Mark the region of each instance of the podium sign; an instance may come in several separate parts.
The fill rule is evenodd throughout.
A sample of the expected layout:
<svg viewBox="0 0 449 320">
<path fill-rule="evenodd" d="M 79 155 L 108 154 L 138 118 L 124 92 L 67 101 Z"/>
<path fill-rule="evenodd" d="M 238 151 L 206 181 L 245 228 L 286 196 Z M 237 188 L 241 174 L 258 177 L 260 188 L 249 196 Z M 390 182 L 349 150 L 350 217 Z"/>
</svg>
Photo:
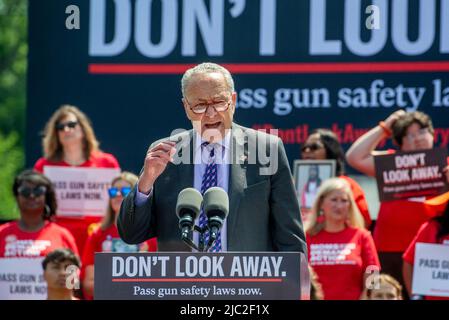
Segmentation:
<svg viewBox="0 0 449 320">
<path fill-rule="evenodd" d="M 300 253 L 294 252 L 266 252 L 190 253 L 95 253 L 95 282 L 94 295 L 95 299 L 122 300 L 259 300 L 298 300 L 300 296 Z"/>
</svg>

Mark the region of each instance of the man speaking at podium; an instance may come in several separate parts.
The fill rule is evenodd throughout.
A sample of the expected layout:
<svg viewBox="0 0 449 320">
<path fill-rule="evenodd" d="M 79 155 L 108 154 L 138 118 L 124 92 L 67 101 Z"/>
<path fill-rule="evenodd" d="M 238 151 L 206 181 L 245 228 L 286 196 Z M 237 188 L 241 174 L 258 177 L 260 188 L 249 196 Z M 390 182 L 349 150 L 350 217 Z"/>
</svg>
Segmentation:
<svg viewBox="0 0 449 320">
<path fill-rule="evenodd" d="M 278 137 L 237 125 L 233 121 L 237 96 L 231 74 L 224 68 L 214 63 L 203 63 L 185 72 L 182 79 L 182 99 L 186 115 L 192 123 L 193 130 L 185 131 L 155 142 L 149 147 L 138 183 L 123 201 L 118 220 L 119 234 L 126 243 L 140 243 L 151 237 L 157 237 L 159 251 L 188 251 L 192 249 L 182 241 L 176 211 L 177 195 L 185 188 L 193 187 L 203 194 L 210 187 L 220 187 L 226 191 L 229 197 L 229 212 L 211 252 L 230 251 L 293 251 L 306 253 L 305 237 L 299 207 L 287 158 L 282 142 Z M 205 219 L 202 211 L 195 223 L 201 227 Z M 198 243 L 199 236 L 194 232 L 193 242 Z"/>
</svg>

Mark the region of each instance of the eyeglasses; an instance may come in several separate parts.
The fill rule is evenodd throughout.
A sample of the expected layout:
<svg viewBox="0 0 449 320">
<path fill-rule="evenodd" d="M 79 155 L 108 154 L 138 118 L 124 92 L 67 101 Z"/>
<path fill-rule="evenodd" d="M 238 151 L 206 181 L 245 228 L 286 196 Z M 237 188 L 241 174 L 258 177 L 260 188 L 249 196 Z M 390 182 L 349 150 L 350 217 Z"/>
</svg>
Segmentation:
<svg viewBox="0 0 449 320">
<path fill-rule="evenodd" d="M 26 198 L 30 198 L 32 194 L 34 197 L 38 197 L 43 195 L 46 193 L 47 189 L 45 186 L 38 186 L 34 188 L 22 186 L 21 185 L 18 189 L 18 193 L 22 196 Z"/>
<path fill-rule="evenodd" d="M 224 101 L 214 102 L 211 104 L 201 103 L 189 108 L 196 114 L 202 114 L 206 112 L 209 106 L 214 108 L 216 112 L 221 112 L 226 111 L 229 107 L 231 103 L 230 99 L 229 101 Z M 190 103 L 185 99 L 188 105 L 190 106 Z"/>
<path fill-rule="evenodd" d="M 416 137 L 421 137 L 430 132 L 428 128 L 420 128 L 417 133 L 412 133 L 408 134 L 405 136 L 409 141 L 413 141 Z"/>
<path fill-rule="evenodd" d="M 67 121 L 69 122 L 60 123 L 56 124 L 55 128 L 59 131 L 62 131 L 67 127 L 72 129 L 75 128 L 78 123 L 77 121 Z"/>
<path fill-rule="evenodd" d="M 323 148 L 323 145 L 320 144 L 316 142 L 313 143 L 305 144 L 304 144 L 301 149 L 302 152 L 306 152 L 307 148 L 308 149 L 312 152 L 317 150 Z"/>
<path fill-rule="evenodd" d="M 124 187 L 120 188 L 112 187 L 108 189 L 109 196 L 110 198 L 114 198 L 118 196 L 119 194 L 119 193 L 123 196 L 121 197 L 126 197 L 130 192 L 131 191 L 131 187 Z"/>
</svg>

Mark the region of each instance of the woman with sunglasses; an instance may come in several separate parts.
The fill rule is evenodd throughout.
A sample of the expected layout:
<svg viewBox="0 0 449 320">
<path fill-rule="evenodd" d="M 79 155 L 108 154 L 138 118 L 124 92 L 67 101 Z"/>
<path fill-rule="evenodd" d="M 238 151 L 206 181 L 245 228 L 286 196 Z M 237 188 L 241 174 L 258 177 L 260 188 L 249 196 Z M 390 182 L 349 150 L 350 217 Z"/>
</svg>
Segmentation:
<svg viewBox="0 0 449 320">
<path fill-rule="evenodd" d="M 373 236 L 378 250 L 383 271 L 398 279 L 404 287 L 402 271 L 402 255 L 416 234 L 421 225 L 435 215 L 444 210 L 442 205 L 430 205 L 425 196 L 407 199 L 390 201 L 381 203 Z M 401 109 L 391 114 L 385 121 L 381 121 L 373 128 L 357 139 L 347 152 L 346 156 L 349 164 L 356 169 L 369 176 L 375 176 L 374 155 L 393 154 L 396 150 L 374 150 L 384 139 L 391 138 L 400 151 L 406 152 L 432 149 L 434 145 L 434 130 L 430 117 L 424 113 L 418 111 L 407 113 Z M 445 168 L 446 176 L 449 182 L 449 171 Z M 408 298 L 407 291 L 403 290 L 403 297 Z"/>
<path fill-rule="evenodd" d="M 35 163 L 34 168 L 37 171 L 43 173 L 46 166 L 111 168 L 119 168 L 118 162 L 113 155 L 100 151 L 99 145 L 89 119 L 86 115 L 75 106 L 65 105 L 56 110 L 47 123 L 44 130 L 44 135 L 42 144 L 44 156 Z M 56 217 L 56 222 L 70 230 L 76 238 L 78 247 L 82 250 L 88 235 L 87 230 L 90 225 L 99 221 L 99 217 L 84 216 L 86 217 Z"/>
<path fill-rule="evenodd" d="M 138 181 L 138 177 L 131 173 L 122 171 L 121 175 L 114 179 L 109 190 L 109 205 L 106 214 L 101 222 L 100 227 L 91 234 L 88 238 L 83 252 L 82 265 L 83 292 L 86 299 L 92 299 L 94 286 L 94 254 L 97 252 L 131 252 L 148 251 L 152 252 L 157 251 L 157 242 L 155 237 L 139 245 L 130 245 L 123 242 L 120 238 L 116 224 L 117 218 L 123 198 L 127 195 Z"/>
<path fill-rule="evenodd" d="M 331 130 L 320 128 L 311 132 L 301 149 L 301 157 L 305 160 L 327 160 L 331 159 L 336 160 L 336 174 L 337 176 L 346 180 L 350 184 L 354 199 L 357 206 L 364 219 L 365 227 L 369 228 L 371 224 L 371 220 L 365 195 L 363 190 L 357 182 L 349 177 L 344 175 L 345 173 L 344 167 L 345 163 L 345 159 L 343 150 L 337 136 Z"/>
<path fill-rule="evenodd" d="M 59 248 L 68 248 L 78 255 L 78 250 L 73 235 L 66 229 L 51 221 L 55 214 L 57 205 L 55 194 L 51 181 L 43 175 L 32 170 L 26 170 L 18 175 L 15 179 L 13 186 L 13 193 L 16 199 L 20 214 L 20 219 L 0 226 L 0 258 L 31 258 L 44 257 L 50 252 Z"/>
</svg>

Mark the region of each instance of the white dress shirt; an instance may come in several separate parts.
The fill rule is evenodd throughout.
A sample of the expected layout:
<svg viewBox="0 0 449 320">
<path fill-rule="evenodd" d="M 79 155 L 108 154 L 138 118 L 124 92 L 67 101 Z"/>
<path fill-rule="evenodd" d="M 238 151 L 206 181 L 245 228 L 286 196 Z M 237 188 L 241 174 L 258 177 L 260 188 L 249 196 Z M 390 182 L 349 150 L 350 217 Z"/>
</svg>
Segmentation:
<svg viewBox="0 0 449 320">
<path fill-rule="evenodd" d="M 229 174 L 230 152 L 230 139 L 231 135 L 229 130 L 225 137 L 225 139 L 217 143 L 214 151 L 215 153 L 215 162 L 217 165 L 217 186 L 223 189 L 228 193 L 229 185 Z M 194 161 L 194 188 L 201 192 L 202 180 L 204 174 L 207 166 L 207 162 L 210 154 L 206 147 L 202 147 L 202 143 L 204 143 L 199 134 L 194 133 L 196 139 Z M 227 252 L 227 223 L 226 219 L 221 230 L 221 243 L 223 252 Z M 198 232 L 193 232 L 193 242 L 198 245 L 199 241 L 199 236 Z M 199 216 L 195 221 L 195 225 L 199 225 Z"/>
<path fill-rule="evenodd" d="M 225 136 L 225 139 L 217 143 L 215 147 L 215 162 L 217 165 L 217 186 L 223 189 L 228 193 L 229 189 L 229 175 L 230 153 L 230 143 L 231 133 L 229 129 Z M 202 178 L 205 172 L 210 153 L 206 147 L 201 147 L 204 142 L 199 134 L 194 130 L 195 147 L 194 154 L 194 176 L 193 187 L 201 193 Z M 227 252 L 227 219 L 226 219 L 221 230 L 221 237 L 222 251 Z M 152 189 L 148 195 L 147 195 L 137 190 L 135 201 L 135 206 L 140 206 L 144 204 L 152 193 Z M 193 232 L 193 242 L 198 245 L 199 241 L 199 236 L 198 232 Z M 199 216 L 195 221 L 195 225 L 199 225 Z"/>
</svg>

